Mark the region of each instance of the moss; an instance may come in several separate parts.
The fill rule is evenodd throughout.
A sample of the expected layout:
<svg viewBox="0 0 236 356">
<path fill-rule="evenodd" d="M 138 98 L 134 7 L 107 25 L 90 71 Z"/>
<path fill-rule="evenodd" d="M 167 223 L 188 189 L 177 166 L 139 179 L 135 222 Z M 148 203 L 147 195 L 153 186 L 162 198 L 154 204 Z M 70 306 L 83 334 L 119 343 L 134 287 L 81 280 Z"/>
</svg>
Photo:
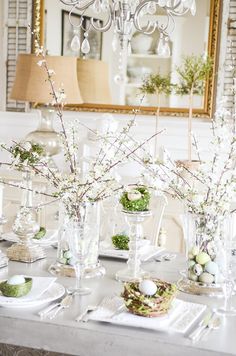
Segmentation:
<svg viewBox="0 0 236 356">
<path fill-rule="evenodd" d="M 141 198 L 137 200 L 132 201 L 128 199 L 128 192 L 124 192 L 120 199 L 120 202 L 125 210 L 130 211 L 147 211 L 149 207 L 150 199 L 150 194 L 147 188 L 143 186 L 139 187 L 136 187 L 135 190 L 139 191 L 141 194 Z"/>
<path fill-rule="evenodd" d="M 0 283 L 0 290 L 4 296 L 9 297 L 14 297 L 16 298 L 21 297 L 27 295 L 30 291 L 32 287 L 32 278 L 25 278 L 25 283 L 20 284 L 16 285 L 11 285 L 7 283 L 7 281 Z"/>
<path fill-rule="evenodd" d="M 38 234 L 37 232 L 33 238 L 39 240 L 44 237 L 46 233 L 46 229 L 44 227 L 40 227 L 40 231 L 39 229 Z"/>
<path fill-rule="evenodd" d="M 126 235 L 122 234 L 119 234 L 112 236 L 112 242 L 115 248 L 122 250 L 128 250 L 129 248 L 128 244 L 129 242 L 129 237 Z"/>
</svg>

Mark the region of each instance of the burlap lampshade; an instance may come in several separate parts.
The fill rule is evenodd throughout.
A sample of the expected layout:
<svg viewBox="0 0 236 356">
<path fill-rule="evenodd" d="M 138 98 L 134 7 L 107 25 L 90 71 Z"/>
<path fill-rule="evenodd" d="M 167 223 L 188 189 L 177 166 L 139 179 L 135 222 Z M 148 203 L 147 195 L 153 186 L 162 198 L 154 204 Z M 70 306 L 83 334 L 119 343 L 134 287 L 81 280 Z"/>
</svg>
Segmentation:
<svg viewBox="0 0 236 356">
<path fill-rule="evenodd" d="M 99 60 L 91 59 L 77 59 L 77 71 L 78 79 L 80 90 L 84 103 L 105 104 L 111 104 L 111 94 L 109 86 L 109 69 L 107 63 Z"/>
<path fill-rule="evenodd" d="M 44 68 L 36 64 L 43 58 L 30 54 L 19 54 L 18 56 L 16 70 L 16 76 L 11 95 L 11 99 L 36 103 L 48 103 L 52 102 L 51 89 L 49 82 L 47 80 L 47 74 Z M 57 90 L 63 86 L 66 96 L 65 103 L 70 104 L 79 104 L 83 103 L 80 92 L 77 79 L 77 61 L 75 57 L 51 56 L 46 56 L 48 68 L 54 70 L 55 74 L 53 77 L 55 84 L 55 89 Z"/>
</svg>

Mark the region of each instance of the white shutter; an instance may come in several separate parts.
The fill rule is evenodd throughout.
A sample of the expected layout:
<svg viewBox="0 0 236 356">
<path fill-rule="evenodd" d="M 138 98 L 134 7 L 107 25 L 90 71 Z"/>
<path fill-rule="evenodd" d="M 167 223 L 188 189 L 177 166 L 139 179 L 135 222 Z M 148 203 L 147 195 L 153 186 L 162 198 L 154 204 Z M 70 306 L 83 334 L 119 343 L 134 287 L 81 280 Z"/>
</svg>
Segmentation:
<svg viewBox="0 0 236 356">
<path fill-rule="evenodd" d="M 32 0 L 8 0 L 7 17 L 6 29 L 7 33 L 6 66 L 6 111 L 16 110 L 23 111 L 25 107 L 25 103 L 19 102 L 14 101 L 9 99 L 9 98 L 14 81 L 15 75 L 16 60 L 19 53 L 30 53 L 31 49 L 31 35 L 28 26 L 32 21 Z"/>
</svg>

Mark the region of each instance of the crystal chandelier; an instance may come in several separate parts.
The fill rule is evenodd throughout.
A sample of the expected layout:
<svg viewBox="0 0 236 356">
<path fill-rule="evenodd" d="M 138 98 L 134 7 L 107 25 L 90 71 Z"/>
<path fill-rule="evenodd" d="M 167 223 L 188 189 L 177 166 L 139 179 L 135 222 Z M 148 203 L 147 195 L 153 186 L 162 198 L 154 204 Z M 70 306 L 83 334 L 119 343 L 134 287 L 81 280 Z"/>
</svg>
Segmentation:
<svg viewBox="0 0 236 356">
<path fill-rule="evenodd" d="M 115 50 L 119 44 L 122 52 L 125 49 L 129 48 L 132 35 L 135 31 L 148 35 L 152 35 L 155 31 L 159 31 L 160 35 L 158 50 L 158 55 L 168 57 L 170 50 L 168 42 L 170 33 L 174 31 L 175 25 L 174 17 L 183 15 L 190 11 L 194 16 L 196 12 L 196 0 L 59 0 L 64 4 L 71 7 L 69 15 L 69 19 L 74 29 L 75 34 L 72 40 L 71 45 L 72 50 L 76 52 L 80 50 L 85 55 L 90 52 L 90 44 L 88 38 L 89 31 L 92 29 L 101 32 L 105 32 L 113 27 L 114 34 L 112 46 Z M 96 14 L 102 15 L 105 19 L 104 24 L 93 17 L 89 17 L 89 25 L 84 28 L 84 16 L 91 11 Z M 71 14 L 75 11 L 81 13 L 81 18 L 78 24 L 73 23 Z M 80 44 L 79 32 L 81 28 L 84 33 L 84 39 Z"/>
</svg>

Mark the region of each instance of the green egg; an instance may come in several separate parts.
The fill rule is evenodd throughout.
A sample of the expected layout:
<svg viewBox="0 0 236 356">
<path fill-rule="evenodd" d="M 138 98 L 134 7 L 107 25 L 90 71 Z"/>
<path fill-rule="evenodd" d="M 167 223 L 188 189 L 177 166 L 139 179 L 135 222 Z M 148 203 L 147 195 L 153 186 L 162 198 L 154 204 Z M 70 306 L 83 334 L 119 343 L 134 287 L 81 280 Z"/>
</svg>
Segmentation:
<svg viewBox="0 0 236 356">
<path fill-rule="evenodd" d="M 204 252 L 199 253 L 196 257 L 196 260 L 198 264 L 203 265 L 204 265 L 211 260 L 210 256 L 206 253 Z"/>
<path fill-rule="evenodd" d="M 193 281 L 197 281 L 198 279 L 198 277 L 194 272 L 190 271 L 188 275 L 189 279 Z"/>
<path fill-rule="evenodd" d="M 189 260 L 193 260 L 194 259 L 194 255 L 192 253 L 188 253 L 188 258 Z"/>
<path fill-rule="evenodd" d="M 199 248 L 196 246 L 194 246 L 191 251 L 191 253 L 193 256 L 197 256 L 199 253 Z"/>
<path fill-rule="evenodd" d="M 195 261 L 193 260 L 189 260 L 188 263 L 188 268 L 191 269 L 192 269 L 195 264 Z"/>
<path fill-rule="evenodd" d="M 204 272 L 200 275 L 199 280 L 199 281 L 206 284 L 210 284 L 214 282 L 214 276 L 209 273 L 205 272 Z"/>
</svg>

